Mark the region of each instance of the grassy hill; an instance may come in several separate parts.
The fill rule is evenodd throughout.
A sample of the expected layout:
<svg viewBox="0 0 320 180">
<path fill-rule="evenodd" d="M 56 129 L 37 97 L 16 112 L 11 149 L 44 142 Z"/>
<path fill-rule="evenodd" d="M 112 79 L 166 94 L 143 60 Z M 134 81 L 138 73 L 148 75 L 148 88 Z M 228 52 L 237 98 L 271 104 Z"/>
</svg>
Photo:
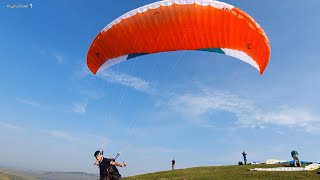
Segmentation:
<svg viewBox="0 0 320 180">
<path fill-rule="evenodd" d="M 193 168 L 181 169 L 170 171 L 166 171 L 147 174 L 123 178 L 125 180 L 150 180 L 154 179 L 165 180 L 210 180 L 216 179 L 229 180 L 286 180 L 293 179 L 298 180 L 296 179 L 320 180 L 320 176 L 317 171 L 299 172 L 266 172 L 248 171 L 249 168 L 272 167 L 279 167 L 279 165 L 243 165 L 241 166 L 235 165 L 231 166 L 224 166 L 202 167 L 197 167 Z"/>
<path fill-rule="evenodd" d="M 249 168 L 266 167 L 279 167 L 279 165 L 243 165 L 241 166 L 235 165 L 231 166 L 223 166 L 201 167 L 174 170 L 172 171 L 166 171 L 147 174 L 123 178 L 125 180 L 151 180 L 155 179 L 160 180 L 214 180 L 212 179 L 234 180 L 284 180 L 282 179 L 289 180 L 305 179 L 310 180 L 320 180 L 320 174 L 317 174 L 317 170 L 313 171 L 303 172 L 266 172 L 248 171 Z M 71 180 L 75 179 L 80 180 L 98 180 L 98 178 L 95 174 L 91 174 L 78 172 L 34 172 L 28 171 L 6 170 L 0 170 L 0 180 Z"/>
</svg>

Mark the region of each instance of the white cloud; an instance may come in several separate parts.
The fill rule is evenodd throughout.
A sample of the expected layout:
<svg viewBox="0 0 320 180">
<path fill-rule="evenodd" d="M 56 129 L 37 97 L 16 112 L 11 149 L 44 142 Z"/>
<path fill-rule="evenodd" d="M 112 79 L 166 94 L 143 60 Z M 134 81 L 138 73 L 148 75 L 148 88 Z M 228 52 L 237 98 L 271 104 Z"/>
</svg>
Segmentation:
<svg viewBox="0 0 320 180">
<path fill-rule="evenodd" d="M 17 129 L 15 130 L 19 129 L 23 129 L 23 128 L 16 126 L 12 124 L 0 121 L 0 127 L 7 129 Z"/>
<path fill-rule="evenodd" d="M 40 103 L 37 102 L 29 99 L 17 98 L 16 99 L 17 101 L 23 104 L 24 104 L 35 107 L 40 107 Z"/>
<path fill-rule="evenodd" d="M 85 102 L 74 102 L 72 106 L 72 111 L 79 114 L 85 114 L 86 112 L 87 104 L 89 103 Z"/>
<path fill-rule="evenodd" d="M 237 124 L 243 128 L 264 128 L 268 125 L 284 126 L 292 128 L 298 127 L 303 128 L 308 132 L 315 132 L 319 130 L 320 118 L 309 110 L 302 108 L 282 108 L 284 107 L 276 108 L 271 111 L 265 111 L 256 106 L 253 101 L 243 98 L 237 95 L 226 92 L 216 91 L 211 92 L 207 89 L 197 94 L 183 94 L 174 96 L 168 103 L 169 108 L 173 109 L 186 115 L 190 119 L 199 125 L 205 126 L 211 123 L 202 118 L 212 112 L 227 112 L 235 114 L 237 118 L 235 124 Z"/>
<path fill-rule="evenodd" d="M 40 135 L 48 135 L 51 137 L 60 139 L 65 141 L 74 142 L 81 142 L 80 140 L 84 139 L 85 138 L 98 140 L 98 142 L 104 142 L 106 141 L 106 137 L 98 135 L 92 134 L 71 134 L 67 132 L 62 130 L 52 129 L 42 129 L 26 128 L 20 127 L 13 124 L 10 124 L 6 122 L 0 121 L 0 128 L 4 128 L 14 130 L 25 130 L 26 133 L 35 134 L 33 133 Z M 111 142 L 110 138 L 109 140 L 108 138 L 108 142 Z M 78 137 L 81 136 L 81 138 Z"/>
<path fill-rule="evenodd" d="M 120 84 L 124 86 L 130 87 L 137 90 L 147 93 L 149 93 L 151 94 L 155 92 L 155 89 L 151 87 L 150 83 L 140 78 L 123 73 L 116 72 L 111 70 L 106 70 L 108 71 L 103 71 L 98 74 L 99 77 L 107 81 L 114 83 Z"/>
<path fill-rule="evenodd" d="M 303 128 L 309 132 L 313 131 L 314 130 L 318 128 L 314 125 L 317 125 L 319 122 L 319 117 L 311 112 L 310 110 L 301 108 L 282 108 L 269 112 L 252 112 L 256 114 L 253 114 L 253 118 L 242 119 L 242 123 L 245 124 L 251 124 L 255 123 L 251 121 L 259 121 L 260 123 L 267 124 L 272 124 L 282 126 L 295 127 L 299 127 Z"/>
<path fill-rule="evenodd" d="M 80 94 L 85 96 L 91 99 L 96 99 L 94 100 L 100 99 L 104 97 L 104 94 L 102 90 L 94 90 L 82 89 L 81 91 L 80 89 Z"/>
<path fill-rule="evenodd" d="M 58 64 L 63 64 L 65 60 L 63 59 L 65 59 L 63 55 L 61 53 L 55 52 L 53 54 L 52 52 L 52 57 L 55 59 Z"/>
<path fill-rule="evenodd" d="M 123 86 L 129 87 L 144 93 L 153 94 L 157 91 L 156 90 L 152 85 L 151 83 L 141 78 L 137 77 L 124 73 L 114 71 L 110 68 L 103 71 L 99 71 L 96 75 L 93 75 L 89 70 L 86 64 L 81 64 L 81 68 L 74 72 L 74 74 L 72 78 L 75 79 L 80 80 L 89 77 L 95 77 L 95 76 L 105 81 L 112 83 L 119 84 Z"/>
<path fill-rule="evenodd" d="M 212 110 L 225 111 L 233 112 L 238 113 L 242 112 L 244 109 L 247 110 L 252 110 L 253 106 L 250 102 L 243 99 L 241 99 L 235 95 L 230 94 L 228 93 L 214 92 L 211 94 L 197 95 L 187 94 L 179 96 L 178 96 L 172 101 L 170 103 L 177 108 L 183 111 L 187 111 L 193 114 L 194 115 L 200 115 Z"/>
<path fill-rule="evenodd" d="M 75 138 L 76 137 L 72 135 L 62 131 L 56 130 L 49 130 L 47 131 L 46 132 L 46 133 L 53 137 L 61 139 L 68 141 L 75 142 L 73 141 L 78 141 L 81 139 Z"/>
<path fill-rule="evenodd" d="M 90 71 L 87 66 L 85 62 L 85 59 L 83 59 L 79 61 L 84 63 L 80 63 L 77 67 L 77 70 L 74 72 L 72 77 L 70 78 L 73 79 L 80 80 L 84 78 L 85 78 L 90 75 L 93 76 L 94 76 Z"/>
<path fill-rule="evenodd" d="M 75 138 L 77 137 L 66 132 L 59 130 L 44 130 L 29 128 L 25 128 L 17 126 L 16 125 L 1 121 L 0 122 L 0 128 L 3 128 L 13 130 L 25 130 L 25 132 L 30 132 L 38 134 L 46 134 L 51 136 L 52 137 L 53 137 L 68 141 L 78 141 L 81 139 Z M 101 138 L 100 136 L 92 135 L 86 135 L 89 136 L 98 138 L 102 139 Z"/>
<path fill-rule="evenodd" d="M 47 58 L 51 58 L 54 59 L 56 63 L 61 64 L 65 63 L 65 59 L 66 59 L 64 55 L 60 52 L 55 50 L 49 49 L 47 49 L 41 48 L 35 45 L 33 45 L 33 48 L 37 51 L 38 51 L 39 54 Z"/>
</svg>

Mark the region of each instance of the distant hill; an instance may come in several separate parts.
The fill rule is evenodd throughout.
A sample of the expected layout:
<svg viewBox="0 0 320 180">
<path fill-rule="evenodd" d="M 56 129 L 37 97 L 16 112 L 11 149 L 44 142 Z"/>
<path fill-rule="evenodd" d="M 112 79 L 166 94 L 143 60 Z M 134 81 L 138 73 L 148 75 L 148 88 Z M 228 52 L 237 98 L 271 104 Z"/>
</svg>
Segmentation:
<svg viewBox="0 0 320 180">
<path fill-rule="evenodd" d="M 98 179 L 98 175 L 89 173 L 79 172 L 47 172 L 37 171 L 39 172 L 33 171 L 29 171 L 9 170 L 5 169 L 1 170 L 0 168 L 0 180 L 96 180 Z"/>
<path fill-rule="evenodd" d="M 98 179 L 98 175 L 89 173 L 79 172 L 45 172 L 41 173 L 38 173 L 37 178 L 45 180 L 80 180 L 96 180 Z"/>
<path fill-rule="evenodd" d="M 0 180 L 39 180 L 38 178 L 30 176 L 26 174 L 19 172 L 14 172 L 10 170 L 0 170 Z"/>
</svg>

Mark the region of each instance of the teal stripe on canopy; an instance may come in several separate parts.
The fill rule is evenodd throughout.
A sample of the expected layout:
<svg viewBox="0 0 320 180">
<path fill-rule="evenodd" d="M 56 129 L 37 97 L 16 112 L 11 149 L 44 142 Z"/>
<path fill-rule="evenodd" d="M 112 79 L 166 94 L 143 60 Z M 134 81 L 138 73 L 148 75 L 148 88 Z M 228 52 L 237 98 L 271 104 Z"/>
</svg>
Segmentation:
<svg viewBox="0 0 320 180">
<path fill-rule="evenodd" d="M 215 52 L 216 53 L 225 54 L 223 50 L 219 48 L 204 48 L 200 49 L 197 49 L 201 51 Z"/>
</svg>

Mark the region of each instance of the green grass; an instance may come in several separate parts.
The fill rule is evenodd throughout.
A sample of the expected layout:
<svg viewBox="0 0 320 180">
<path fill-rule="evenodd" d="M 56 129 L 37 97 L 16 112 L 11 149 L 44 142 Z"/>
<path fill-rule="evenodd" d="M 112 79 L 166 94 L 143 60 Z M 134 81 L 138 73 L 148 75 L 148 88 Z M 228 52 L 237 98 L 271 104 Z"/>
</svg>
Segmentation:
<svg viewBox="0 0 320 180">
<path fill-rule="evenodd" d="M 266 172 L 248 171 L 249 168 L 266 167 L 279 167 L 279 165 L 243 165 L 241 166 L 235 165 L 231 166 L 221 166 L 203 167 L 199 167 L 183 169 L 179 169 L 171 171 L 166 171 L 147 174 L 129 177 L 123 178 L 123 180 L 151 180 L 155 179 L 160 180 L 214 180 L 253 180 L 299 180 L 303 179 L 312 180 L 320 180 L 320 174 L 317 174 L 317 170 L 313 171 L 301 172 Z M 27 173 L 22 171 L 6 170 L 0 170 L 0 180 L 30 180 L 49 179 L 47 178 L 39 178 L 35 176 L 38 174 Z M 56 178 L 48 178 L 50 179 L 55 179 L 59 180 L 64 179 L 70 179 L 70 177 L 66 175 L 63 179 L 62 176 L 57 176 Z M 90 178 L 86 177 L 80 179 L 99 179 L 94 177 Z"/>
<path fill-rule="evenodd" d="M 279 165 L 241 165 L 243 166 L 236 165 L 231 166 L 223 166 L 203 167 L 189 168 L 185 169 L 181 169 L 170 171 L 166 171 L 147 174 L 129 177 L 123 178 L 125 180 L 153 180 L 151 179 L 168 180 L 170 179 L 175 180 L 189 180 L 193 179 L 198 180 L 212 180 L 216 179 L 229 180 L 286 180 L 293 179 L 297 180 L 306 179 L 311 180 L 315 179 L 316 180 L 320 180 L 320 176 L 317 172 L 317 170 L 313 171 L 301 172 L 265 172 L 249 171 L 248 169 L 252 168 L 269 167 L 279 167 Z"/>
</svg>

